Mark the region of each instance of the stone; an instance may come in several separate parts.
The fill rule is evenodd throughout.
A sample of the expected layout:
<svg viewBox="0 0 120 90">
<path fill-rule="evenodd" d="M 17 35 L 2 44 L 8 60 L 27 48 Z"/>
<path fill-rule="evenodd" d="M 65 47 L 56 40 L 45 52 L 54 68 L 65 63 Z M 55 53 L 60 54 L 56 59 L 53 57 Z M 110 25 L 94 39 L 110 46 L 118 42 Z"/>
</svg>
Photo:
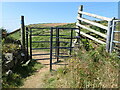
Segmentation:
<svg viewBox="0 0 120 90">
<path fill-rule="evenodd" d="M 9 61 L 13 60 L 13 53 L 5 53 L 5 58 Z"/>
</svg>

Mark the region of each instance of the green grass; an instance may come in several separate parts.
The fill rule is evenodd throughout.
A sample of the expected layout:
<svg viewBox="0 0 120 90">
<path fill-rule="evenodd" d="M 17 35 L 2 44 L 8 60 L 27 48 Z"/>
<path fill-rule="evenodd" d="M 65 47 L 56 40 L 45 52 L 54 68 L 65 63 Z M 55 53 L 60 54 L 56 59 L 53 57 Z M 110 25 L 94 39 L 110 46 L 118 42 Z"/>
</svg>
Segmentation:
<svg viewBox="0 0 120 90">
<path fill-rule="evenodd" d="M 9 37 L 14 38 L 12 39 L 20 40 L 21 36 L 21 32 L 19 31 L 18 31 L 14 33 L 9 35 Z"/>
<path fill-rule="evenodd" d="M 14 68 L 13 73 L 9 75 L 3 74 L 2 79 L 3 79 L 3 83 L 2 84 L 3 88 L 16 88 L 22 86 L 24 84 L 24 80 L 28 77 L 32 75 L 36 72 L 36 70 L 40 69 L 44 66 L 42 64 L 34 61 L 32 61 L 27 65 L 19 65 Z"/>
<path fill-rule="evenodd" d="M 34 36 L 32 37 L 32 41 L 50 41 L 50 36 Z M 32 43 L 32 47 L 35 48 L 46 48 L 50 47 L 50 43 Z M 44 34 L 42 35 L 49 34 L 50 35 L 50 30 L 46 29 L 38 31 L 34 31 L 38 29 L 34 29 L 33 32 L 34 30 L 33 34 Z M 70 30 L 64 30 L 60 29 L 60 33 L 58 34 L 63 35 L 69 35 L 67 36 L 59 36 L 62 37 L 70 37 L 71 33 Z M 60 43 L 60 46 L 63 47 L 69 47 L 70 45 L 70 43 Z M 60 39 L 60 41 L 70 42 L 70 39 Z M 56 31 L 54 29 L 53 34 L 56 35 Z M 73 31 L 73 36 L 75 36 L 75 31 Z M 56 43 L 54 42 L 53 45 L 54 48 L 56 44 Z M 56 40 L 56 38 L 53 38 L 53 41 L 57 41 Z M 64 50 L 66 52 L 69 50 Z M 68 25 L 69 27 L 70 25 L 71 24 Z M 66 28 L 67 26 L 67 25 L 65 26 Z M 48 49 L 47 51 L 49 51 Z M 54 37 L 55 37 L 55 36 L 54 35 Z"/>
<path fill-rule="evenodd" d="M 50 73 L 46 74 L 45 78 L 44 79 L 45 84 L 44 87 L 47 88 L 85 88 L 117 88 L 118 80 L 117 81 L 118 77 L 119 61 L 118 57 L 117 59 L 117 54 L 113 52 L 112 54 L 107 53 L 104 46 L 102 46 L 94 44 L 93 43 L 91 40 L 88 40 L 84 38 L 82 39 L 81 40 L 80 47 L 78 51 L 74 51 L 73 53 L 73 57 L 68 59 L 68 66 L 61 68 L 60 68 L 55 72 Z M 38 48 L 49 47 L 49 42 L 48 44 L 44 43 L 36 43 L 31 45 L 33 45 L 33 48 Z M 47 36 L 42 36 L 38 37 L 33 37 L 32 40 L 35 41 L 40 41 L 40 40 L 44 41 L 48 41 L 50 38 Z M 47 30 L 43 30 L 35 32 L 33 33 L 35 34 L 51 34 L 46 32 L 49 30 L 45 29 Z M 60 33 L 62 35 L 70 35 L 70 32 L 66 30 L 61 30 Z M 75 24 L 68 24 L 70 25 L 57 26 L 60 27 L 75 27 Z M 69 44 L 63 43 L 61 43 L 61 46 L 69 46 Z M 90 33 L 84 29 L 81 30 L 87 33 Z M 97 35 L 95 35 L 93 35 L 97 38 L 102 38 Z M 102 30 L 98 28 L 97 31 L 98 31 Z M 41 27 L 38 25 L 36 25 L 36 27 Z M 96 27 L 91 27 L 94 29 L 96 29 Z M 103 21 L 104 25 L 106 22 Z M 65 41 L 69 41 L 67 40 L 62 40 Z M 75 37 L 75 33 L 74 31 L 74 35 Z M 102 31 L 104 30 L 101 31 L 104 33 L 106 33 Z M 67 51 L 68 50 L 64 51 L 67 52 Z M 15 77 L 17 77 L 16 74 Z M 55 35 L 55 30 L 54 33 Z M 55 47 L 55 44 L 54 45 Z"/>
<path fill-rule="evenodd" d="M 12 68 L 13 73 L 12 73 L 8 75 L 3 71 L 2 78 L 3 82 L 2 83 L 3 88 L 16 88 L 23 85 L 24 80 L 28 77 L 32 75 L 36 72 L 36 70 L 40 69 L 44 66 L 42 64 L 35 61 L 31 61 L 28 65 L 24 64 L 21 65 L 20 63 L 16 65 Z M 2 40 L 2 49 L 3 57 L 5 53 L 14 53 L 18 51 L 19 50 L 21 50 L 19 46 L 19 43 L 15 40 L 19 40 L 16 38 L 14 38 L 18 36 L 17 34 L 19 33 L 16 33 L 12 35 L 4 38 Z"/>
<path fill-rule="evenodd" d="M 77 51 L 77 55 L 75 52 L 74 57 L 68 59 L 68 66 L 67 66 L 60 68 L 55 72 L 54 72 L 47 74 L 44 80 L 45 84 L 44 88 L 48 88 L 52 86 L 52 88 L 118 88 L 118 78 L 119 72 L 118 74 L 119 66 L 119 57 L 118 59 L 116 53 L 112 53 L 111 55 L 105 51 L 105 50 L 104 46 L 100 46 L 100 47 L 93 50 L 87 50 L 82 47 Z M 50 82 L 46 81 L 49 79 L 50 79 Z M 52 82 L 51 80 L 50 78 L 52 78 Z"/>
</svg>

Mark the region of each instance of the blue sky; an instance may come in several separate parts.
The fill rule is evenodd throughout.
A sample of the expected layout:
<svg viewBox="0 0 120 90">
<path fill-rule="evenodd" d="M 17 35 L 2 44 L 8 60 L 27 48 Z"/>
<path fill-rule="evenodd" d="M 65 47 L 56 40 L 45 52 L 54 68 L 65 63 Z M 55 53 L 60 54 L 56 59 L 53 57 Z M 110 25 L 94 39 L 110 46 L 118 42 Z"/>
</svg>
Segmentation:
<svg viewBox="0 0 120 90">
<path fill-rule="evenodd" d="M 67 23 L 76 22 L 76 20 L 78 8 L 80 5 L 84 5 L 84 9 L 83 11 L 96 14 L 107 17 L 111 18 L 114 17 L 118 17 L 118 3 L 116 2 L 112 3 L 114 2 L 2 2 L 2 26 L 8 30 L 9 32 L 14 30 L 20 27 L 20 16 L 23 15 L 25 16 L 25 23 L 26 25 L 30 24 L 41 23 Z M 90 19 L 92 19 L 91 17 Z"/>
</svg>

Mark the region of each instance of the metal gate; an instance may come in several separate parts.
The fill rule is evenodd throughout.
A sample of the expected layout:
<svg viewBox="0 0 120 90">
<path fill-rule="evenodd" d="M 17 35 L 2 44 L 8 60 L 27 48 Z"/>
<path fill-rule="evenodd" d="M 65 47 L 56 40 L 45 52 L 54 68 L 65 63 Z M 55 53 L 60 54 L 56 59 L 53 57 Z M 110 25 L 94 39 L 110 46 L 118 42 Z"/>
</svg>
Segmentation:
<svg viewBox="0 0 120 90">
<path fill-rule="evenodd" d="M 120 57 L 120 26 L 119 28 L 120 24 L 120 20 L 113 20 L 112 24 L 111 28 L 112 27 L 111 34 L 110 38 L 111 36 L 110 49 L 110 53 L 114 50 L 118 51 L 119 55 L 119 59 Z"/>
<path fill-rule="evenodd" d="M 80 37 L 76 37 L 74 31 L 79 28 L 62 28 L 58 27 L 44 28 L 35 28 L 33 27 L 29 29 L 30 31 L 29 37 L 30 45 L 30 59 L 33 60 L 32 58 L 32 56 L 42 56 L 49 55 L 49 58 L 44 58 L 44 57 L 41 59 L 42 58 L 34 59 L 35 60 L 50 60 L 50 72 L 52 69 L 52 64 L 55 64 L 52 62 L 54 58 L 55 60 L 56 58 L 56 63 L 57 61 L 58 63 L 61 58 L 70 57 L 72 56 L 72 52 L 73 44 L 72 46 L 73 42 L 73 39 L 76 39 Z M 44 50 L 48 53 L 33 54 L 34 49 L 35 50 L 42 50 L 42 51 Z"/>
</svg>

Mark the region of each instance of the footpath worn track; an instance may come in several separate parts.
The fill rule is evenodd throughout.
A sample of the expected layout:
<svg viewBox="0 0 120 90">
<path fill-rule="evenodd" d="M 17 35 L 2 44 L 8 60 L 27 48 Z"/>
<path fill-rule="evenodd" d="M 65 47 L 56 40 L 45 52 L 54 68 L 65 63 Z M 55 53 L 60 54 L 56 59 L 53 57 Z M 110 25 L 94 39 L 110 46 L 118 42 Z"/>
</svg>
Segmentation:
<svg viewBox="0 0 120 90">
<path fill-rule="evenodd" d="M 19 88 L 44 88 L 43 85 L 44 84 L 43 79 L 45 76 L 45 74 L 50 72 L 49 68 L 49 64 L 50 60 L 41 60 L 39 61 L 39 60 L 36 62 L 41 62 L 40 63 L 45 65 L 42 69 L 38 70 L 37 71 L 35 74 L 29 77 L 27 77 L 25 81 L 23 86 Z M 67 64 L 64 62 L 60 62 L 52 65 L 53 70 L 56 70 L 57 68 L 65 66 Z M 34 51 L 33 54 L 42 54 L 49 53 L 47 51 Z M 38 56 L 33 56 L 33 59 L 39 59 L 37 58 L 41 59 L 44 57 Z M 49 58 L 49 55 L 45 55 L 44 58 Z M 53 63 L 56 62 L 55 58 L 54 60 L 53 58 Z"/>
</svg>

